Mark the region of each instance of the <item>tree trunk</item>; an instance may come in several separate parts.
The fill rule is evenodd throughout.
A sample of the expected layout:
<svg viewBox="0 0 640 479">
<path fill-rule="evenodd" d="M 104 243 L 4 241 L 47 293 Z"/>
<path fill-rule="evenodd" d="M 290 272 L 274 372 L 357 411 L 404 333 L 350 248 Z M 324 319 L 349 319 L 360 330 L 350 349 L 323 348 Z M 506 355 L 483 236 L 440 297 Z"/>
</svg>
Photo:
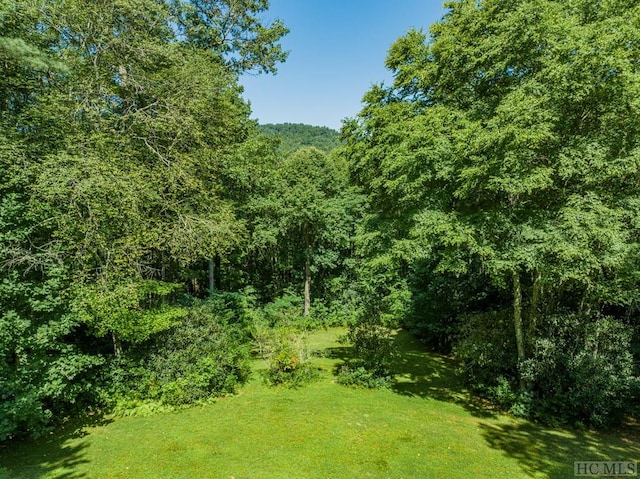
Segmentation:
<svg viewBox="0 0 640 479">
<path fill-rule="evenodd" d="M 306 229 L 304 233 L 305 249 L 305 263 L 304 286 L 304 301 L 303 316 L 308 316 L 310 311 L 311 301 L 311 270 L 310 265 L 311 261 L 310 246 L 308 234 Z"/>
<path fill-rule="evenodd" d="M 208 278 L 209 278 L 208 282 L 209 296 L 213 296 L 215 289 L 215 264 L 213 259 L 208 260 Z"/>
<path fill-rule="evenodd" d="M 304 306 L 303 315 L 308 316 L 310 311 L 311 299 L 311 277 L 310 260 L 310 256 L 307 251 L 305 258 L 305 270 L 304 293 Z"/>
<path fill-rule="evenodd" d="M 580 303 L 578 312 L 581 316 L 588 317 L 591 312 L 592 304 L 589 297 L 590 295 L 590 289 L 591 288 L 587 287 L 584 293 Z"/>
<path fill-rule="evenodd" d="M 222 290 L 222 277 L 221 258 L 219 254 L 216 254 L 214 260 L 214 284 L 215 290 L 220 291 Z"/>
<path fill-rule="evenodd" d="M 120 357 L 122 353 L 122 346 L 120 341 L 117 335 L 113 330 L 111 333 L 113 345 L 114 347 L 114 353 L 116 357 Z"/>
<path fill-rule="evenodd" d="M 535 269 L 534 273 L 532 289 L 532 293 L 530 309 L 528 331 L 528 338 L 530 342 L 535 334 L 538 323 L 538 317 L 540 312 L 539 307 L 540 299 L 542 291 L 541 288 L 541 273 L 539 269 Z"/>
<path fill-rule="evenodd" d="M 518 364 L 521 364 L 526 358 L 522 316 L 522 293 L 519 272 L 514 269 L 513 276 L 513 313 L 515 334 L 518 360 Z M 520 389 L 524 391 L 525 387 L 524 381 L 520 377 Z"/>
</svg>

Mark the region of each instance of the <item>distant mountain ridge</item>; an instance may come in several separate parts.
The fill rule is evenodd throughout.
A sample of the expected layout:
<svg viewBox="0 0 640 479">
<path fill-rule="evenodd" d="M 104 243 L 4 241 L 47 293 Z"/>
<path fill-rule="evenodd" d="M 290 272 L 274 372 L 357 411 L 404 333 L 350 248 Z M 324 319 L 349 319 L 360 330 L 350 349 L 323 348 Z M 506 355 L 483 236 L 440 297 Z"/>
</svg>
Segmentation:
<svg viewBox="0 0 640 479">
<path fill-rule="evenodd" d="M 286 154 L 292 153 L 300 148 L 307 147 L 315 147 L 327 153 L 340 146 L 340 137 L 339 132 L 328 127 L 310 125 L 298 123 L 282 123 L 280 124 L 265 124 L 259 126 L 261 132 L 266 135 L 280 137 L 282 142 L 280 148 Z"/>
</svg>

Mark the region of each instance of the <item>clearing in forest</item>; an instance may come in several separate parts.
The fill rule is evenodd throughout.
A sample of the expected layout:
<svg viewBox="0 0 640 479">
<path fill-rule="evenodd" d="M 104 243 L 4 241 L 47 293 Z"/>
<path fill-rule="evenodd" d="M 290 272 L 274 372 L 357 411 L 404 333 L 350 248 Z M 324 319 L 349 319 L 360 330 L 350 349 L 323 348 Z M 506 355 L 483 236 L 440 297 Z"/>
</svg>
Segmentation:
<svg viewBox="0 0 640 479">
<path fill-rule="evenodd" d="M 395 366 L 396 378 L 392 388 L 385 390 L 350 389 L 336 383 L 332 372 L 335 366 L 351 352 L 335 340 L 345 330 L 331 329 L 310 334 L 311 347 L 321 352 L 314 361 L 321 374 L 317 381 L 296 389 L 268 388 L 260 379 L 261 362 L 256 361 L 254 378 L 238 395 L 221 399 L 212 405 L 145 417 L 116 418 L 81 427 L 69 425 L 63 430 L 46 438 L 0 449 L 0 477 L 14 479 L 93 478 L 108 479 L 249 478 L 253 479 L 332 478 L 551 478 L 556 479 L 573 477 L 573 461 L 640 461 L 640 447 L 638 430 L 625 429 L 604 434 L 545 427 L 496 413 L 471 397 L 455 374 L 456 365 L 451 359 L 428 352 L 408 334 L 401 332 L 394 338 L 399 351 Z"/>
</svg>

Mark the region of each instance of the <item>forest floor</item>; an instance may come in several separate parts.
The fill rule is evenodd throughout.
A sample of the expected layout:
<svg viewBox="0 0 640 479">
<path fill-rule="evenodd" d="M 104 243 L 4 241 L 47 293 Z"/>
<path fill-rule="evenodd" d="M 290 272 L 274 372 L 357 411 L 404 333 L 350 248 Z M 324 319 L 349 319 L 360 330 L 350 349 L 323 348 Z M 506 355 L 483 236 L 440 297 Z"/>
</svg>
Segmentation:
<svg viewBox="0 0 640 479">
<path fill-rule="evenodd" d="M 183 479 L 407 478 L 573 478 L 574 461 L 640 461 L 640 429 L 632 427 L 606 433 L 550 428 L 503 415 L 487 407 L 466 391 L 455 373 L 456 365 L 452 359 L 428 352 L 409 335 L 401 331 L 395 338 L 400 353 L 395 365 L 397 375 L 391 388 L 384 390 L 351 389 L 335 383 L 333 368 L 351 352 L 335 340 L 344 330 L 332 329 L 313 333 L 309 338 L 311 347 L 324 353 L 312 360 L 320 371 L 319 380 L 295 389 L 266 387 L 258 375 L 262 362 L 256 360 L 254 378 L 236 395 L 220 399 L 211 405 L 149 416 L 104 419 L 80 426 L 71 424 L 49 437 L 0 448 L 0 478 L 17 479 L 125 479 Z"/>
</svg>

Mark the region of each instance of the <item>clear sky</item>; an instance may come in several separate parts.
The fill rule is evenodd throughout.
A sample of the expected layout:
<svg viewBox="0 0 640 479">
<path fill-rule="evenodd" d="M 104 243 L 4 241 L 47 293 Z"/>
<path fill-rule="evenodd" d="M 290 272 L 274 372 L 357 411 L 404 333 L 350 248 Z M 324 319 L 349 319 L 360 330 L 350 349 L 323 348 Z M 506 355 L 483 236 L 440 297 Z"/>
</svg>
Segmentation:
<svg viewBox="0 0 640 479">
<path fill-rule="evenodd" d="M 355 116 L 361 109 L 361 99 L 371 85 L 382 82 L 389 83 L 392 75 L 383 67 L 387 52 L 392 43 L 412 27 L 428 31 L 429 26 L 440 19 L 444 13 L 440 0 L 271 0 L 269 11 L 263 14 L 263 20 L 270 21 L 280 18 L 291 31 L 282 41 L 283 48 L 290 52 L 286 62 L 279 65 L 277 75 L 244 76 L 240 82 L 245 88 L 244 98 L 250 101 L 254 117 L 262 123 L 303 123 L 340 129 L 342 119 Z"/>
</svg>

